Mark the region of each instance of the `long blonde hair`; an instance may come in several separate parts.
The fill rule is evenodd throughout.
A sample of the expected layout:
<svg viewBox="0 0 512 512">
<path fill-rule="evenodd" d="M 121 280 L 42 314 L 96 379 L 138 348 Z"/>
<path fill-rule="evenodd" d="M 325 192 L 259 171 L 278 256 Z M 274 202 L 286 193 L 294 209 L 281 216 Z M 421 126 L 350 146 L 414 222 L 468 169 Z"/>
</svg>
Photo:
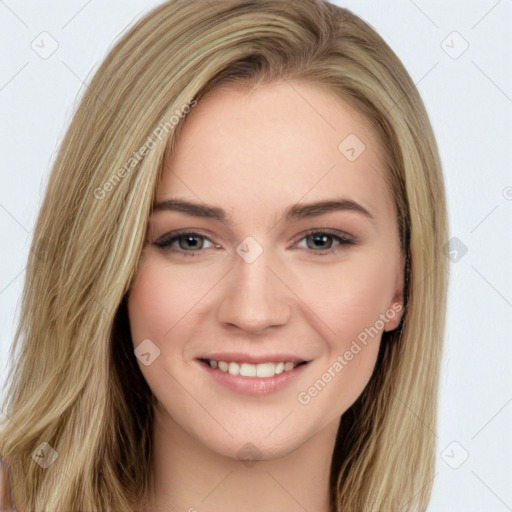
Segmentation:
<svg viewBox="0 0 512 512">
<path fill-rule="evenodd" d="M 395 199 L 398 224 L 406 262 L 406 310 L 399 329 L 384 334 L 375 371 L 363 394 L 343 416 L 332 461 L 331 482 L 331 510 L 347 512 L 418 511 L 427 508 L 434 476 L 437 391 L 446 302 L 447 261 L 441 250 L 447 238 L 445 195 L 438 150 L 425 108 L 411 78 L 392 50 L 371 27 L 347 10 L 320 0 L 219 0 L 215 2 L 173 0 L 155 9 L 133 27 L 110 52 L 86 90 L 57 156 L 37 224 L 27 269 L 20 321 L 11 352 L 11 364 L 0 439 L 0 451 L 10 464 L 16 500 L 22 511 L 88 511 L 105 512 L 134 510 L 142 502 L 149 485 L 153 396 L 135 361 L 127 319 L 126 298 L 144 246 L 148 221 L 165 156 L 174 146 L 186 114 L 204 95 L 222 84 L 252 84 L 294 79 L 326 87 L 351 104 L 371 122 L 384 147 L 389 184 Z M 59 455 L 47 469 L 36 463 L 38 452 L 55 456 L 46 443 Z"/>
</svg>

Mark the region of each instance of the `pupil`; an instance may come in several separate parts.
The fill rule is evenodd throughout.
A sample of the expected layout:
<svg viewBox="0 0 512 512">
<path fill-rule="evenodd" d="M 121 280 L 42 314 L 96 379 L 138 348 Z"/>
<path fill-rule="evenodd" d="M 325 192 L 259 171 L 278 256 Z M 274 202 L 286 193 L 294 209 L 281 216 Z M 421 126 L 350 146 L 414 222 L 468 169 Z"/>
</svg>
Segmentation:
<svg viewBox="0 0 512 512">
<path fill-rule="evenodd" d="M 192 236 L 185 236 L 180 239 L 180 248 L 183 249 L 197 249 L 201 248 L 202 244 L 199 238 L 200 237 Z"/>
<path fill-rule="evenodd" d="M 330 248 L 332 244 L 332 241 L 330 235 L 322 234 L 318 234 L 320 235 L 313 235 L 309 238 L 310 243 L 308 243 L 309 248 L 322 248 L 320 249 Z"/>
</svg>

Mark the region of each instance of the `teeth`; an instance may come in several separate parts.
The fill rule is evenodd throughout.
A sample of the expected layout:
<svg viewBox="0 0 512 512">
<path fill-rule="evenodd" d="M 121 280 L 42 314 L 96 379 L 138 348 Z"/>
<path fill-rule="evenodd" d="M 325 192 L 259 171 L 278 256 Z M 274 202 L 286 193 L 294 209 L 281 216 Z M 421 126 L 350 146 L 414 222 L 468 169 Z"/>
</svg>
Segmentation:
<svg viewBox="0 0 512 512">
<path fill-rule="evenodd" d="M 281 362 L 275 363 L 271 362 L 256 364 L 245 363 L 239 364 L 235 362 L 231 362 L 208 360 L 208 362 L 211 368 L 220 370 L 226 373 L 236 376 L 268 378 L 296 368 L 296 364 L 292 362 Z"/>
<path fill-rule="evenodd" d="M 232 375 L 239 375 L 240 373 L 240 365 L 239 365 L 235 362 L 231 362 L 230 364 L 229 362 L 229 367 L 228 372 Z"/>
<path fill-rule="evenodd" d="M 243 363 L 240 368 L 240 370 L 239 374 L 246 377 L 255 377 L 257 374 L 257 370 L 256 366 L 251 364 Z"/>
<path fill-rule="evenodd" d="M 256 365 L 256 369 L 257 377 L 271 377 L 275 375 L 275 364 L 273 363 L 262 363 L 264 364 L 260 364 Z"/>
<path fill-rule="evenodd" d="M 218 369 L 222 370 L 224 372 L 228 372 L 229 366 L 228 362 L 220 361 L 218 363 L 217 361 L 218 367 Z M 210 364 L 211 366 L 211 361 Z"/>
</svg>

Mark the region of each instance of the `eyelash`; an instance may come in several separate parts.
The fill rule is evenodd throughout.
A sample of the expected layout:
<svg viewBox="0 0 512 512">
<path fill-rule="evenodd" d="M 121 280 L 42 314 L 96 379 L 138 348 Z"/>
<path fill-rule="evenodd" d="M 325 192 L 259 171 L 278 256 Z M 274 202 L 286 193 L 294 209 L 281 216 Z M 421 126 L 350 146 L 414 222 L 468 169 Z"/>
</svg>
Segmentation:
<svg viewBox="0 0 512 512">
<path fill-rule="evenodd" d="M 192 250 L 172 249 L 171 246 L 181 238 L 185 236 L 191 236 L 206 240 L 215 246 L 221 247 L 212 241 L 206 236 L 196 231 L 190 230 L 181 230 L 183 231 L 172 232 L 164 235 L 154 242 L 153 244 L 163 250 L 169 250 L 180 254 L 186 257 L 196 257 L 203 251 L 202 249 Z M 312 235 L 328 235 L 338 244 L 338 248 L 318 249 L 320 250 L 309 249 L 305 249 L 319 256 L 334 253 L 340 248 L 344 246 L 351 246 L 356 245 L 356 241 L 339 232 L 328 229 L 324 229 L 314 228 L 303 233 L 293 241 L 293 246 Z"/>
<path fill-rule="evenodd" d="M 192 236 L 206 240 L 210 241 L 214 245 L 216 245 L 206 236 L 196 231 L 190 230 L 181 230 L 183 231 L 172 232 L 164 235 L 154 242 L 154 245 L 164 250 L 172 251 L 171 245 L 176 242 L 181 238 L 185 236 Z M 202 249 L 185 251 L 180 249 L 176 249 L 172 252 L 178 253 L 186 257 L 195 257 L 199 255 L 199 253 L 203 252 Z"/>
<path fill-rule="evenodd" d="M 352 246 L 356 245 L 356 241 L 352 238 L 348 237 L 348 235 L 342 233 L 328 228 L 323 229 L 321 228 L 314 228 L 302 233 L 295 239 L 294 244 L 296 244 L 301 241 L 313 235 L 327 235 L 331 237 L 338 244 L 337 247 L 320 250 L 315 250 L 311 249 L 310 251 L 317 255 L 323 255 L 335 253 L 336 251 L 341 249 L 344 246 Z"/>
</svg>

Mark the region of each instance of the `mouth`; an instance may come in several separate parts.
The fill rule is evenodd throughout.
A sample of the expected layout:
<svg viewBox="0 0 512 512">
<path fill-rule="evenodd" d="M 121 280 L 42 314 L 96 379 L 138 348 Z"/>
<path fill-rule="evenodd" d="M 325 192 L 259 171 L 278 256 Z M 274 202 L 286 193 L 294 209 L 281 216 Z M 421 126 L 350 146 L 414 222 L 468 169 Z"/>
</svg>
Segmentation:
<svg viewBox="0 0 512 512">
<path fill-rule="evenodd" d="M 210 359 L 198 359 L 203 363 L 208 365 L 211 369 L 220 371 L 235 376 L 239 376 L 247 378 L 271 378 L 282 373 L 289 372 L 300 366 L 307 364 L 307 361 L 300 361 L 296 362 L 290 361 L 286 361 L 254 363 L 238 361 L 229 361 Z"/>
<path fill-rule="evenodd" d="M 252 357 L 246 354 L 212 354 L 207 357 L 198 358 L 197 361 L 201 368 L 205 371 L 212 383 L 218 384 L 236 394 L 247 395 L 255 397 L 269 395 L 285 389 L 300 377 L 311 361 L 302 360 L 290 355 Z"/>
</svg>

